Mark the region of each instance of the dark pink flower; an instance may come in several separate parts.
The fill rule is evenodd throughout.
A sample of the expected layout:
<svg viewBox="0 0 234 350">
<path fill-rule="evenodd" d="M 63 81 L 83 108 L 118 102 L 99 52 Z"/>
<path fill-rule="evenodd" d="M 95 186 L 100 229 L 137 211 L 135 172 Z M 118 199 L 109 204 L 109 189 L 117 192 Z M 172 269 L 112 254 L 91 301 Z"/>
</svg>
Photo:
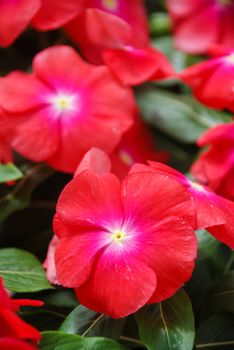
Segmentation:
<svg viewBox="0 0 234 350">
<path fill-rule="evenodd" d="M 195 178 L 197 178 L 199 182 L 208 186 L 220 195 L 234 201 L 234 189 L 233 185 L 234 177 L 234 122 L 227 124 L 222 124 L 210 129 L 201 136 L 198 140 L 198 145 L 201 147 L 208 146 L 208 149 L 201 154 L 199 158 L 192 167 L 192 172 Z"/>
<path fill-rule="evenodd" d="M 37 162 L 45 161 L 56 169 L 66 172 L 74 172 L 84 154 L 92 147 L 98 147 L 109 153 L 115 148 L 122 136 L 132 124 L 135 111 L 135 102 L 131 90 L 119 84 L 105 66 L 93 66 L 84 62 L 72 48 L 65 46 L 56 46 L 47 49 L 38 54 L 33 61 L 33 73 L 14 72 L 0 80 L 0 105 L 4 110 L 4 114 L 0 120 L 1 132 L 15 150 L 30 160 Z"/>
<path fill-rule="evenodd" d="M 194 203 L 196 214 L 196 220 L 195 229 L 200 229 L 204 228 L 220 241 L 226 244 L 233 249 L 234 247 L 234 219 L 233 215 L 234 209 L 234 203 L 217 195 L 207 187 L 195 182 L 191 181 L 178 171 L 164 164 L 150 161 L 151 171 L 154 172 L 160 173 L 176 181 L 183 186 L 192 197 Z M 130 172 L 140 172 L 144 173 L 149 171 L 147 166 L 139 164 L 136 164 Z"/>
<path fill-rule="evenodd" d="M 150 46 L 147 22 L 142 1 L 136 0 L 127 2 L 124 0 L 112 0 L 102 1 L 87 1 L 86 7 L 82 14 L 66 26 L 66 30 L 73 40 L 78 44 L 88 60 L 97 64 L 107 64 L 108 66 L 119 80 L 126 85 L 136 85 L 148 80 L 155 80 L 164 79 L 172 76 L 175 72 L 169 62 L 163 54 Z"/>
<path fill-rule="evenodd" d="M 210 52 L 213 57 L 210 59 L 201 63 L 196 64 L 186 69 L 179 74 L 180 79 L 187 84 L 192 90 L 196 98 L 203 103 L 212 108 L 221 109 L 229 109 L 234 112 L 234 50 L 218 46 L 213 46 Z"/>
<path fill-rule="evenodd" d="M 4 47 L 10 45 L 18 36 L 28 25 L 30 21 L 38 10 L 41 4 L 41 0 L 0 0 L 0 12 L 1 16 L 0 27 L 0 47 Z"/>
<path fill-rule="evenodd" d="M 179 49 L 187 53 L 196 54 L 206 53 L 212 44 L 220 44 L 232 47 L 234 47 L 234 0 L 167 0 L 168 8 L 173 22 L 174 28 L 175 45 Z"/>
</svg>

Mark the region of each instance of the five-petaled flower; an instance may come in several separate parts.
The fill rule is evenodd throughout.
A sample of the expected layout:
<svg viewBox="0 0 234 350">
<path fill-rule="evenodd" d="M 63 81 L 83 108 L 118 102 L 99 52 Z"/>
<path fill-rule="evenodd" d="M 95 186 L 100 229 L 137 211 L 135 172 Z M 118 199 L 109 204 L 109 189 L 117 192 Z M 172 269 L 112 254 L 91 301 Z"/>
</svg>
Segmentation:
<svg viewBox="0 0 234 350">
<path fill-rule="evenodd" d="M 190 196 L 182 186 L 167 176 L 155 172 L 135 173 L 127 175 L 121 184 L 117 177 L 109 173 L 97 173 L 84 167 L 79 170 L 74 178 L 63 190 L 58 201 L 54 223 L 54 231 L 59 239 L 55 252 L 55 263 L 58 281 L 64 286 L 74 288 L 80 303 L 98 312 L 102 312 L 115 318 L 126 316 L 134 312 L 147 303 L 154 303 L 165 299 L 173 295 L 190 277 L 193 270 L 197 247 L 197 242 L 193 231 L 194 221 L 193 203 Z"/>
<path fill-rule="evenodd" d="M 0 105 L 4 111 L 0 116 L 0 122 L 1 132 L 15 150 L 30 160 L 37 162 L 46 161 L 54 168 L 66 172 L 74 172 L 83 155 L 92 147 L 98 147 L 109 153 L 115 148 L 122 136 L 132 124 L 135 111 L 135 103 L 132 92 L 129 88 L 121 86 L 105 66 L 94 66 L 84 62 L 74 50 L 67 46 L 56 46 L 47 49 L 36 55 L 33 61 L 33 73 L 14 72 L 0 80 Z"/>
</svg>

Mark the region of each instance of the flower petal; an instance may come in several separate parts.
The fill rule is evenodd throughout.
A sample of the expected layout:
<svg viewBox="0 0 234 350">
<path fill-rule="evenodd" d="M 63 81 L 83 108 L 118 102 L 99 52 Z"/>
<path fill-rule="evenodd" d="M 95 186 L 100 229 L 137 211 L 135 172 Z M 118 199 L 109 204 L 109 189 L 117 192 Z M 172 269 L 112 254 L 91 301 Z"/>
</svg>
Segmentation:
<svg viewBox="0 0 234 350">
<path fill-rule="evenodd" d="M 57 206 L 57 213 L 60 219 L 66 225 L 86 227 L 104 228 L 112 223 L 114 225 L 117 220 L 117 222 L 122 221 L 122 208 L 120 200 L 120 183 L 116 176 L 111 174 L 97 175 L 89 170 L 85 170 L 71 181 L 63 190 L 59 198 Z"/>
<path fill-rule="evenodd" d="M 59 283 L 66 287 L 74 288 L 78 287 L 86 281 L 90 274 L 92 270 L 95 258 L 99 251 L 108 244 L 107 236 L 106 232 L 97 231 L 80 233 L 82 232 L 77 231 L 73 233 L 73 237 L 67 237 L 60 239 L 57 245 L 55 252 L 55 260 L 56 272 Z"/>
<path fill-rule="evenodd" d="M 81 304 L 82 304 L 98 312 L 104 313 L 114 318 L 119 318 L 124 317 L 134 312 L 147 303 L 156 288 L 156 276 L 152 269 L 144 264 L 140 260 L 126 252 L 124 253 L 114 249 L 110 245 L 102 254 L 98 259 L 93 270 L 92 274 L 84 285 L 76 289 L 76 294 Z"/>
</svg>

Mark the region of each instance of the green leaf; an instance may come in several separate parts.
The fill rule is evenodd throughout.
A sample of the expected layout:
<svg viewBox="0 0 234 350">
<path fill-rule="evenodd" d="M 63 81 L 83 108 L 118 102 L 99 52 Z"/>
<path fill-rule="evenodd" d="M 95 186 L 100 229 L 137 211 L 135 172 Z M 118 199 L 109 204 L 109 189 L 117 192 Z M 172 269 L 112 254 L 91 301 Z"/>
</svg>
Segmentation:
<svg viewBox="0 0 234 350">
<path fill-rule="evenodd" d="M 195 143 L 199 136 L 209 128 L 221 123 L 226 122 L 231 120 L 229 115 L 206 108 L 197 102 L 191 96 L 181 96 L 158 89 L 148 88 L 138 93 L 138 103 L 144 119 L 168 135 L 181 142 L 188 143 Z"/>
<path fill-rule="evenodd" d="M 168 14 L 164 12 L 155 12 L 157 13 L 152 13 L 150 16 L 149 22 L 150 28 L 152 35 L 156 35 L 154 36 L 168 34 L 169 31 L 170 33 L 171 27 L 171 22 L 170 18 Z"/>
<path fill-rule="evenodd" d="M 61 332 L 54 332 L 46 332 L 42 333 L 43 335 L 42 341 L 40 343 L 40 349 L 43 350 L 126 350 L 126 348 L 114 341 L 109 339 L 101 338 L 95 338 L 97 337 L 89 338 L 81 337 L 77 335 L 72 335 Z"/>
<path fill-rule="evenodd" d="M 31 196 L 35 188 L 42 182 L 53 174 L 53 170 L 46 165 L 42 163 L 43 164 L 39 164 L 28 170 L 22 180 L 15 186 L 13 191 L 5 196 L 5 197 L 0 199 L 0 222 L 7 218 L 11 214 L 16 211 L 26 208 L 30 204 Z"/>
<path fill-rule="evenodd" d="M 101 315 L 81 305 L 77 306 L 67 317 L 60 327 L 59 330 L 69 334 L 78 334 L 82 335 L 84 334 L 90 336 L 101 336 L 110 338 L 116 340 L 118 339 L 123 329 L 126 320 L 125 318 L 119 319 L 113 319 L 105 315 L 101 314 Z"/>
<path fill-rule="evenodd" d="M 70 313 L 60 327 L 60 331 L 70 334 L 82 334 L 85 330 L 87 328 L 90 326 L 90 322 L 97 318 L 98 313 L 95 312 L 81 305 L 79 305 Z"/>
<path fill-rule="evenodd" d="M 52 288 L 48 282 L 46 277 L 45 272 L 39 260 L 30 253 L 19 249 L 13 248 L 5 248 L 0 250 L 0 276 L 3 277 L 5 287 L 11 291 L 16 292 L 34 292 Z"/>
<path fill-rule="evenodd" d="M 222 277 L 218 282 L 216 286 L 213 290 L 211 294 L 212 299 L 212 303 L 213 303 L 215 308 L 221 311 L 224 311 L 234 313 L 234 271 L 231 271 Z"/>
<path fill-rule="evenodd" d="M 202 323 L 199 327 L 197 331 L 196 340 L 196 349 L 209 350 L 229 350 L 234 349 L 234 319 L 232 315 L 222 314 L 217 314 L 211 317 Z"/>
<path fill-rule="evenodd" d="M 220 246 L 220 242 L 217 240 L 205 230 L 199 230 L 195 232 L 198 240 L 198 258 L 201 259 L 205 259 L 212 256 L 216 255 L 217 251 L 218 250 Z"/>
<path fill-rule="evenodd" d="M 7 163 L 9 164 L 0 164 L 0 183 L 4 183 L 10 181 L 12 181 L 20 179 L 23 175 L 21 171 L 13 164 L 11 163 Z"/>
<path fill-rule="evenodd" d="M 195 333 L 194 326 L 194 318 L 191 303 L 186 293 L 182 289 L 171 298 L 161 303 L 146 306 L 139 311 L 135 315 L 139 330 L 139 335 L 148 350 L 153 350 L 157 349 L 164 350 L 192 350 L 193 346 Z"/>
</svg>

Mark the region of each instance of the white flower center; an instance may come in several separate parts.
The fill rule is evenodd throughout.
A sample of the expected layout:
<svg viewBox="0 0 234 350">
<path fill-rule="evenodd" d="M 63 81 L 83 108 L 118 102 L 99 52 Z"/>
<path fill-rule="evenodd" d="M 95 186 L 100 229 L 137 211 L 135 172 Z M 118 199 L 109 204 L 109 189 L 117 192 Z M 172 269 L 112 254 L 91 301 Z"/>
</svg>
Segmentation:
<svg viewBox="0 0 234 350">
<path fill-rule="evenodd" d="M 204 192 L 206 191 L 204 187 L 201 185 L 195 182 L 191 181 L 189 181 L 192 188 L 193 188 L 199 191 Z"/>
<path fill-rule="evenodd" d="M 234 53 L 230 54 L 230 55 L 226 57 L 227 62 L 234 64 Z"/>
<path fill-rule="evenodd" d="M 49 102 L 52 106 L 54 110 L 58 113 L 63 113 L 65 114 L 69 112 L 73 111 L 79 107 L 78 99 L 76 95 L 67 93 L 60 92 L 55 95 L 54 95 L 49 98 Z"/>
</svg>

